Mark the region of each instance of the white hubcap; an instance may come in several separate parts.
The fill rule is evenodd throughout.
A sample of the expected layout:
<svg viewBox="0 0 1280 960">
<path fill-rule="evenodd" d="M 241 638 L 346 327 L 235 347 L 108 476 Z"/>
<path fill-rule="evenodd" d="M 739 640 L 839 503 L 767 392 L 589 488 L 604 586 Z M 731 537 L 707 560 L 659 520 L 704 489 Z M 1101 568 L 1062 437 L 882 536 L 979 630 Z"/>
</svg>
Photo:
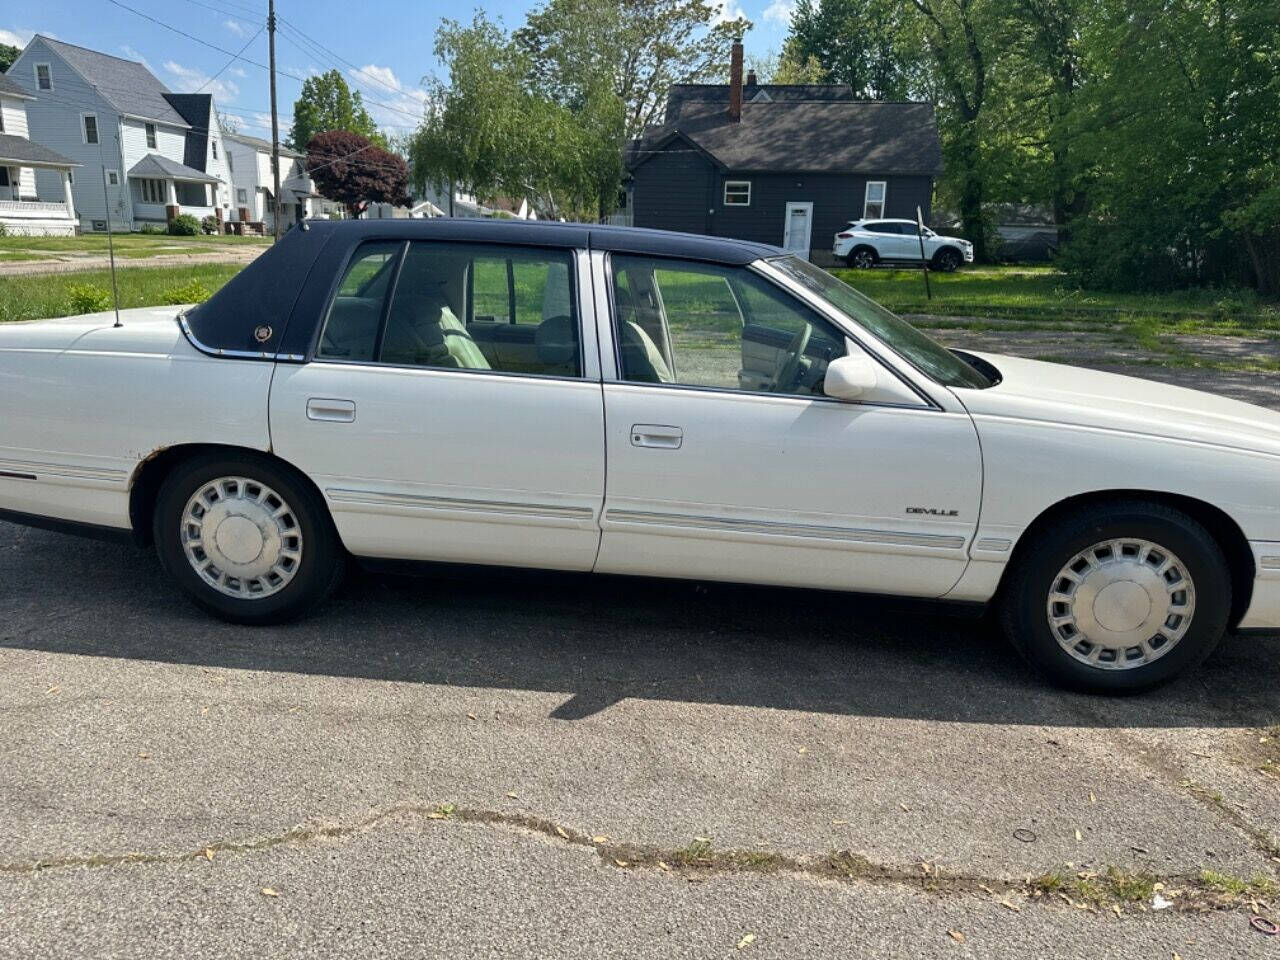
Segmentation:
<svg viewBox="0 0 1280 960">
<path fill-rule="evenodd" d="M 296 576 L 302 557 L 302 533 L 294 511 L 277 492 L 255 480 L 236 477 L 223 477 L 205 484 L 189 500 L 184 510 L 181 527 L 182 544 L 189 562 L 204 581 L 223 594 L 244 599 L 256 599 L 272 595 L 282 589 Z"/>
<path fill-rule="evenodd" d="M 1047 613 L 1050 628 L 1063 649 L 1076 659 L 1091 666 L 1106 669 L 1127 669 L 1143 666 L 1168 653 L 1189 630 L 1195 607 L 1195 587 L 1183 563 L 1170 551 L 1157 544 L 1136 538 L 1100 542 L 1075 555 L 1058 573 L 1048 594 Z"/>
</svg>

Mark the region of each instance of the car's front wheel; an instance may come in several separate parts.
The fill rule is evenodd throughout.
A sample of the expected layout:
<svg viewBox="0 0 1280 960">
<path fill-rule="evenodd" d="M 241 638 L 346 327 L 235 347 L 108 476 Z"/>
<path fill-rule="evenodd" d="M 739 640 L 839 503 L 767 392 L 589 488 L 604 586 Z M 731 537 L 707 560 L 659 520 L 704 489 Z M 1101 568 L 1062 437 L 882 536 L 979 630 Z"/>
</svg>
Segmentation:
<svg viewBox="0 0 1280 960">
<path fill-rule="evenodd" d="M 268 458 L 250 454 L 234 457 L 213 454 L 181 463 L 166 479 L 159 492 L 153 523 L 157 551 L 165 569 L 197 604 L 225 620 L 248 624 L 280 623 L 303 615 L 324 600 L 340 581 L 345 559 L 331 522 L 317 494 L 289 470 Z"/>
<path fill-rule="evenodd" d="M 934 257 L 933 265 L 935 270 L 942 272 L 954 272 L 961 264 L 962 258 L 959 252 L 952 248 L 945 248 Z"/>
<path fill-rule="evenodd" d="M 1159 686 L 1207 658 L 1223 635 L 1230 612 L 1231 584 L 1227 564 L 1217 542 L 1197 521 L 1180 511 L 1158 504 L 1133 501 L 1086 508 L 1069 514 L 1044 531 L 1016 558 L 1003 598 L 1002 619 L 1010 640 L 1034 666 L 1060 685 L 1093 692 L 1135 692 Z"/>
</svg>

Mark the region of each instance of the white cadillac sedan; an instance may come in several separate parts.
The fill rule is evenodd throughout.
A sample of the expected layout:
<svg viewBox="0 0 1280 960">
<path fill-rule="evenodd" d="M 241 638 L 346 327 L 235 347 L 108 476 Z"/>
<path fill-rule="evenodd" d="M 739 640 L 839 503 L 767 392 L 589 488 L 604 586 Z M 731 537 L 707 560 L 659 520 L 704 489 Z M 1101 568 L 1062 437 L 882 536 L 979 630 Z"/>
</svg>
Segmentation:
<svg viewBox="0 0 1280 960">
<path fill-rule="evenodd" d="M 20 523 L 154 543 L 165 570 L 202 608 L 231 621 L 264 625 L 310 612 L 336 587 L 348 558 L 487 564 L 824 588 L 995 606 L 1014 645 L 1054 681 L 1081 688 L 1125 692 L 1160 684 L 1207 657 L 1227 629 L 1280 628 L 1280 415 L 1211 395 L 1057 365 L 947 350 L 819 269 L 771 248 L 725 239 L 565 224 L 436 220 L 311 223 L 295 230 L 204 304 L 175 315 L 173 308 L 126 311 L 118 328 L 108 314 L 0 326 L 0 518 Z"/>
</svg>

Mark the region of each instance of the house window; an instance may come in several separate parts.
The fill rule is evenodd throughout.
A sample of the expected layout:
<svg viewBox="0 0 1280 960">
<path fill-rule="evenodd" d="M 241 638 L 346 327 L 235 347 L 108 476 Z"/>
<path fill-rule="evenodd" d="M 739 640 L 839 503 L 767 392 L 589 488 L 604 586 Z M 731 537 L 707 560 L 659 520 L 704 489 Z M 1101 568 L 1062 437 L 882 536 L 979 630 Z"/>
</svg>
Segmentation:
<svg viewBox="0 0 1280 960">
<path fill-rule="evenodd" d="M 36 81 L 38 89 L 44 91 L 52 91 L 53 87 L 51 77 L 51 69 L 49 63 L 37 63 L 34 68 Z"/>
<path fill-rule="evenodd" d="M 164 186 L 164 181 L 153 179 L 142 179 L 138 181 L 143 203 L 162 204 L 166 202 L 166 192 Z"/>
<path fill-rule="evenodd" d="M 3 109 L 0 109 L 0 133 L 6 132 L 5 131 L 3 115 Z"/>
<path fill-rule="evenodd" d="M 863 219 L 876 219 L 884 217 L 886 193 L 886 181 L 867 181 L 865 193 Z"/>
<path fill-rule="evenodd" d="M 152 123 L 145 123 L 145 130 L 146 144 L 148 149 L 157 149 L 157 143 L 156 126 Z"/>
<path fill-rule="evenodd" d="M 233 155 L 228 153 L 227 159 L 227 163 L 229 172 L 234 173 L 234 168 Z"/>
<path fill-rule="evenodd" d="M 117 170 L 108 170 L 106 173 L 107 181 L 110 186 L 119 186 L 119 175 Z"/>
<path fill-rule="evenodd" d="M 217 161 L 218 158 L 218 149 L 216 140 L 211 141 L 212 154 L 212 158 Z"/>
<path fill-rule="evenodd" d="M 82 114 L 84 143 L 94 145 L 99 143 L 97 119 L 95 114 Z"/>
<path fill-rule="evenodd" d="M 751 199 L 751 183 L 747 181 L 726 181 L 724 187 L 724 206 L 749 206 Z"/>
<path fill-rule="evenodd" d="M 73 170 L 69 169 L 67 170 L 68 184 L 70 185 L 74 185 L 74 174 Z"/>
<path fill-rule="evenodd" d="M 247 202 L 247 193 L 245 188 L 239 188 L 236 192 L 237 203 L 244 206 Z"/>
<path fill-rule="evenodd" d="M 0 166 L 0 187 L 6 187 L 10 186 L 9 169 L 3 166 Z"/>
</svg>

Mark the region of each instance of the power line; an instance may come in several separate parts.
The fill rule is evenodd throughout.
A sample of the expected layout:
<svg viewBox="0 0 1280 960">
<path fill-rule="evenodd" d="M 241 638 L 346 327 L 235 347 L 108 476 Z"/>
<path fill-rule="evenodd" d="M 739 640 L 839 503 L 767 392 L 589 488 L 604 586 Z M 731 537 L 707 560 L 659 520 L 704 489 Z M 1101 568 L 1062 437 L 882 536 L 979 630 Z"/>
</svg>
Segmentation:
<svg viewBox="0 0 1280 960">
<path fill-rule="evenodd" d="M 195 92 L 199 93 L 212 83 L 235 62 L 263 31 L 266 25 L 265 24 L 257 30 L 237 53 L 233 55 L 221 69 L 206 80 Z"/>
</svg>

